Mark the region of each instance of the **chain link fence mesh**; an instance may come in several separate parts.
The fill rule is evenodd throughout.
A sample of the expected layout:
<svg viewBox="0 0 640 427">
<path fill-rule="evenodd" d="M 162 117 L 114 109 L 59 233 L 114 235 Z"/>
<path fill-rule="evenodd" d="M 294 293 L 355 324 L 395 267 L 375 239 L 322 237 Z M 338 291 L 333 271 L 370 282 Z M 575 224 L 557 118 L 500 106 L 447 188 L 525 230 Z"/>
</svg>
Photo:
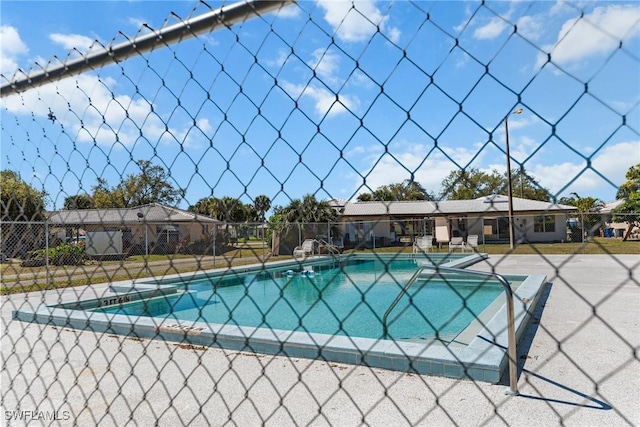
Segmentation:
<svg viewBox="0 0 640 427">
<path fill-rule="evenodd" d="M 452 27 L 442 4 L 421 2 L 381 3 L 342 3 L 334 10 L 322 2 L 253 2 L 224 5 L 220 11 L 201 1 L 187 18 L 172 15 L 159 30 L 146 25 L 132 38 L 121 33 L 105 46 L 95 43 L 89 53 L 76 52 L 25 73 L 2 77 L 2 170 L 20 172 L 2 177 L 2 416 L 6 425 L 418 425 L 551 425 L 637 425 L 640 421 L 639 298 L 637 213 L 579 212 L 556 202 L 584 176 L 594 176 L 615 191 L 619 185 L 598 158 L 614 140 L 638 138 L 638 99 L 622 108 L 604 97 L 600 87 L 614 65 L 638 68 L 637 37 L 640 27 L 636 5 L 614 5 L 635 18 L 624 35 L 610 34 L 602 21 L 603 5 L 590 15 L 578 3 L 557 3 L 571 17 L 555 47 L 538 41 L 545 24 L 525 22 L 540 13 L 540 4 L 529 3 L 518 16 L 492 3 L 468 3 L 460 24 Z M 315 357 L 301 357 L 285 347 L 291 332 L 274 327 L 275 318 L 294 315 L 292 330 L 307 331 L 306 319 L 318 308 L 353 345 L 346 326 L 362 309 L 373 316 L 361 323 L 381 322 L 384 314 L 370 301 L 383 275 L 391 278 L 398 293 L 409 279 L 391 268 L 392 262 L 430 259 L 436 264 L 457 259 L 457 254 L 490 254 L 470 268 L 489 273 L 547 276 L 536 306 L 517 298 L 515 303 L 532 317 L 524 323 L 517 356 L 520 397 L 504 395 L 510 372 L 495 381 L 477 380 L 465 368 L 461 375 L 425 375 L 410 354 L 400 350 L 398 366 L 380 367 L 368 353 L 354 350 L 347 364 L 332 359 L 333 343 L 311 335 L 318 349 Z M 472 171 L 481 155 L 505 159 L 502 129 L 514 109 L 522 107 L 540 124 L 539 140 L 514 165 L 522 173 L 548 148 L 570 153 L 584 165 L 572 171 L 545 205 L 512 215 L 516 247 L 509 250 L 510 214 L 492 203 L 482 212 L 448 211 L 447 201 L 425 201 L 431 211 L 392 214 L 392 202 L 374 204 L 383 211 L 346 214 L 344 206 L 363 192 L 375 192 L 385 171 L 401 170 L 400 179 L 417 182 L 441 164 L 461 173 Z M 98 307 L 126 307 L 131 294 L 112 292 L 133 283 L 175 285 L 176 278 L 204 273 L 214 288 L 237 286 L 239 296 L 204 295 L 191 278 L 185 287 L 199 304 L 194 319 L 182 320 L 166 294 L 124 313 L 132 326 L 114 323 L 102 328 L 91 310 L 83 322 L 69 313 L 87 308 L 77 301 L 98 301 Z M 244 319 L 258 314 L 257 325 L 276 336 L 271 342 L 256 329 L 225 345 L 222 338 L 205 339 L 204 309 L 217 303 L 229 315 L 218 323 L 242 329 Z M 585 72 L 567 65 L 564 42 L 579 33 L 602 38 L 607 60 Z M 315 258 L 331 260 L 341 277 L 295 291 L 276 287 L 279 279 L 306 272 Z M 595 129 L 591 148 L 576 144 L 564 125 L 591 107 L 617 124 Z M 378 262 L 366 286 L 340 261 L 362 253 Z M 522 50 L 538 57 L 537 65 L 516 80 L 509 58 Z M 476 47 L 478 22 L 502 33 L 490 54 Z M 154 178 L 165 193 L 133 197 L 138 172 Z M 334 287 L 357 287 L 361 303 L 342 313 Z M 455 128 L 477 141 L 468 157 L 455 155 Z M 43 305 L 68 310 L 66 324 L 36 317 Z M 396 317 L 417 312 L 417 322 L 431 322 L 414 294 Z M 450 79 L 463 62 L 477 69 L 473 79 Z M 404 151 L 410 129 L 425 136 L 413 151 Z M 75 210 L 88 194 L 108 208 Z M 457 313 L 469 312 L 474 293 L 461 295 Z M 397 8 L 413 17 L 401 28 L 394 27 Z M 24 194 L 8 183 L 25 179 L 35 193 Z M 554 99 L 556 110 L 549 114 L 541 104 L 540 95 Z M 563 93 L 555 93 L 548 82 L 552 76 L 563 81 Z M 273 265 L 285 265 L 277 277 L 262 277 Z M 521 173 L 513 195 L 526 199 Z M 365 169 L 356 159 L 368 153 L 375 158 Z M 349 90 L 356 84 L 369 90 L 357 99 Z M 308 311 L 297 311 L 297 300 L 311 300 Z M 331 201 L 310 209 L 306 200 Z M 164 316 L 147 316 L 164 303 Z M 456 340 L 435 332 L 439 344 Z M 38 198 L 59 209 L 45 212 Z M 320 47 L 312 51 L 303 42 L 313 39 Z M 496 94 L 493 99 L 479 99 L 488 89 Z M 377 336 L 375 345 L 385 345 L 387 336 Z M 299 217 L 286 218 L 286 205 Z M 259 206 L 265 195 L 274 206 Z M 16 313 L 32 313 L 31 323 Z M 478 317 L 484 328 L 491 319 Z M 155 332 L 141 333 L 150 324 Z M 318 275 L 327 273 L 314 263 Z"/>
</svg>

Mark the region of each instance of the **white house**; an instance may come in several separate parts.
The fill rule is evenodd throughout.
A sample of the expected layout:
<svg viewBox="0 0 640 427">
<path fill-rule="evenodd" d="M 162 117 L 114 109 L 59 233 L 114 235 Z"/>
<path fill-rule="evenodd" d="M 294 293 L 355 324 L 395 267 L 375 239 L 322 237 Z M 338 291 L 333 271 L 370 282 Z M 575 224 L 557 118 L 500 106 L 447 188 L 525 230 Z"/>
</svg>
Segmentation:
<svg viewBox="0 0 640 427">
<path fill-rule="evenodd" d="M 410 242 L 415 236 L 434 235 L 440 244 L 448 242 L 451 237 L 458 236 L 478 235 L 482 243 L 509 241 L 508 198 L 499 194 L 471 200 L 363 202 L 346 202 L 341 206 L 334 204 L 343 224 L 344 239 L 355 243 L 373 240 L 380 243 L 399 241 Z M 525 242 L 545 242 L 564 241 L 567 237 L 567 217 L 578 209 L 572 206 L 513 197 L 513 203 L 515 240 Z"/>
<path fill-rule="evenodd" d="M 220 221 L 207 216 L 156 203 L 127 208 L 64 210 L 49 212 L 47 221 L 51 232 L 61 238 L 82 235 L 86 235 L 87 251 L 93 255 L 126 253 L 129 248 L 137 245 L 150 248 L 163 248 L 165 252 L 172 252 L 180 242 L 188 243 L 211 238 Z"/>
</svg>

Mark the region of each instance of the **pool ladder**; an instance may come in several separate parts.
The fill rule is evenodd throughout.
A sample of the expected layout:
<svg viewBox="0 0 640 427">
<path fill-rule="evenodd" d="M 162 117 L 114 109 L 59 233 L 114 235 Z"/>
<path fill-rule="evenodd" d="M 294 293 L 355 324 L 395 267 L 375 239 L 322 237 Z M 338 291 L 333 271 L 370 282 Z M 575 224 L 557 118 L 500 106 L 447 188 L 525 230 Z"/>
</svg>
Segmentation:
<svg viewBox="0 0 640 427">
<path fill-rule="evenodd" d="M 510 389 L 505 392 L 509 395 L 519 395 L 517 384 L 517 346 L 515 332 L 513 292 L 509 283 L 504 276 L 494 273 L 450 267 L 434 266 L 423 265 L 418 268 L 386 311 L 382 319 L 383 331 L 384 338 L 388 338 L 388 328 L 387 321 L 389 315 L 408 290 L 418 279 L 424 270 L 434 270 L 437 275 L 440 271 L 448 272 L 463 273 L 493 278 L 497 279 L 502 285 L 506 294 L 507 304 L 508 345 Z"/>
<path fill-rule="evenodd" d="M 329 253 L 335 257 L 337 256 L 338 260 L 340 257 L 340 253 L 339 251 L 335 249 L 335 246 L 322 239 L 318 239 L 315 241 L 319 244 L 324 246 L 328 252 Z"/>
</svg>

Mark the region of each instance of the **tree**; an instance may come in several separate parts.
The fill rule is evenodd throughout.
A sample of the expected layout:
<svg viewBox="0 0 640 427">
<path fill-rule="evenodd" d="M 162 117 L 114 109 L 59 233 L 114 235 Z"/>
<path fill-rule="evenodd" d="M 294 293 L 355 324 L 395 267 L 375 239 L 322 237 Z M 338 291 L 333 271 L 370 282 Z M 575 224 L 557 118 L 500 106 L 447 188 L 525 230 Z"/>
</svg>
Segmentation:
<svg viewBox="0 0 640 427">
<path fill-rule="evenodd" d="M 131 174 L 122 182 L 115 187 L 109 188 L 105 179 L 99 177 L 97 185 L 93 187 L 93 197 L 96 207 L 105 208 L 133 207 L 153 203 L 158 203 L 175 206 L 184 195 L 184 190 L 175 188 L 168 182 L 169 176 L 161 166 L 153 165 L 149 160 L 139 160 L 135 163 L 140 169 L 140 173 L 135 175 Z"/>
<path fill-rule="evenodd" d="M 253 205 L 257 214 L 257 219 L 260 223 L 265 221 L 265 216 L 266 212 L 270 209 L 271 205 L 271 200 L 265 195 L 259 195 L 254 199 L 254 203 Z"/>
<path fill-rule="evenodd" d="M 0 217 L 2 221 L 0 233 L 0 250 L 2 254 L 11 258 L 18 256 L 25 258 L 28 251 L 38 248 L 44 241 L 44 234 L 45 230 L 43 225 L 28 223 L 32 221 L 45 221 L 45 202 L 47 195 L 45 191 L 39 191 L 21 179 L 17 173 L 9 170 L 2 170 L 0 174 L 0 198 L 1 210 Z M 18 225 L 11 223 L 16 221 L 23 222 Z"/>
<path fill-rule="evenodd" d="M 1 219 L 4 221 L 40 221 L 45 219 L 45 201 L 48 194 L 43 191 L 39 191 L 21 179 L 19 175 L 15 172 L 10 170 L 2 170 L 0 174 L 1 208 Z"/>
<path fill-rule="evenodd" d="M 576 193 L 574 192 L 570 194 L 570 197 L 564 197 L 559 200 L 559 203 L 576 207 L 580 213 L 591 213 L 596 212 L 600 209 L 605 206 L 605 202 L 597 198 L 591 197 L 581 197 Z"/>
<path fill-rule="evenodd" d="M 337 217 L 337 213 L 333 207 L 326 201 L 318 201 L 314 195 L 310 194 L 306 194 L 302 199 L 294 199 L 285 207 L 276 206 L 273 211 L 273 215 L 269 219 L 269 226 L 270 230 L 276 230 L 282 233 L 281 240 L 285 244 L 282 246 L 291 249 L 299 243 L 298 238 L 298 229 L 304 234 L 303 238 L 314 238 L 318 235 L 325 235 L 328 231 L 332 235 L 325 237 L 330 239 L 333 236 L 338 236 L 341 232 L 335 223 L 327 231 L 327 224 L 335 221 Z M 291 226 L 292 223 L 297 225 L 294 233 Z"/>
<path fill-rule="evenodd" d="M 441 188 L 441 199 L 456 200 L 470 200 L 485 196 L 500 194 L 504 195 L 508 194 L 508 178 L 506 172 L 503 175 L 494 169 L 490 174 L 473 168 L 468 170 L 465 169 L 453 171 L 444 179 Z M 511 182 L 513 195 L 532 200 L 550 201 L 551 197 L 549 190 L 541 186 L 523 169 L 512 171 L 512 178 Z"/>
<path fill-rule="evenodd" d="M 195 204 L 188 207 L 188 211 L 190 211 L 202 215 L 206 215 L 214 218 L 216 217 L 216 213 L 217 199 L 214 197 L 206 197 L 208 198 L 203 198 L 199 200 Z"/>
<path fill-rule="evenodd" d="M 375 201 L 375 197 L 373 193 L 362 193 L 358 195 L 357 200 L 361 202 L 364 202 Z"/>
<path fill-rule="evenodd" d="M 620 199 L 625 199 L 624 203 L 613 210 L 614 214 L 613 221 L 620 222 L 625 222 L 629 225 L 623 239 L 626 241 L 636 227 L 640 227 L 640 163 L 630 167 L 626 174 L 627 181 L 620 186 L 616 196 Z"/>
<path fill-rule="evenodd" d="M 327 201 L 318 201 L 314 195 L 310 194 L 306 194 L 302 199 L 294 199 L 285 207 L 279 212 L 286 222 L 308 223 L 327 222 L 335 220 L 337 216 L 336 212 Z"/>
<path fill-rule="evenodd" d="M 286 223 L 296 223 L 304 228 L 305 237 L 313 237 L 317 230 L 315 224 L 320 223 L 328 223 L 336 220 L 337 216 L 335 209 L 326 201 L 318 201 L 314 195 L 310 194 L 306 194 L 302 199 L 293 199 L 287 206 L 280 208 L 273 213 L 279 216 Z"/>
<path fill-rule="evenodd" d="M 175 188 L 168 183 L 169 177 L 165 170 L 161 166 L 153 165 L 149 160 L 138 160 L 136 163 L 140 169 L 141 173 L 137 175 L 129 175 L 122 185 L 125 202 L 125 207 L 145 205 L 145 204 L 156 203 L 171 205 L 177 204 L 184 195 L 184 190 Z"/>
<path fill-rule="evenodd" d="M 613 219 L 614 222 L 625 222 L 629 225 L 623 239 L 625 242 L 636 227 L 640 227 L 640 191 L 635 191 L 628 196 L 624 203 L 613 210 L 614 214 Z"/>
<path fill-rule="evenodd" d="M 470 200 L 489 195 L 500 194 L 503 187 L 506 189 L 506 184 L 501 175 L 495 170 L 490 174 L 474 168 L 467 170 L 465 169 L 452 171 L 443 181 L 441 187 L 441 199 L 456 200 Z"/>
<path fill-rule="evenodd" d="M 591 235 L 602 226 L 602 216 L 597 212 L 606 205 L 601 199 L 590 197 L 580 197 L 577 193 L 573 192 L 569 197 L 564 197 L 559 200 L 559 203 L 576 207 L 581 214 L 582 225 L 583 229 L 588 231 L 590 236 Z"/>
<path fill-rule="evenodd" d="M 358 201 L 397 201 L 420 200 L 432 200 L 433 196 L 428 193 L 420 183 L 407 179 L 401 183 L 397 183 L 380 186 L 372 193 L 361 193 L 358 197 Z"/>
<path fill-rule="evenodd" d="M 225 196 L 220 199 L 215 199 L 214 210 L 215 218 L 225 222 L 238 223 L 246 221 L 248 218 L 248 211 L 244 204 L 238 199 L 229 196 Z"/>
<path fill-rule="evenodd" d="M 221 197 L 223 198 L 209 197 L 200 199 L 195 204 L 188 207 L 188 210 L 197 214 L 206 215 L 224 222 L 225 224 L 225 230 L 222 236 L 222 242 L 226 244 L 232 237 L 230 231 L 232 224 L 238 224 L 249 221 L 253 221 L 257 216 L 257 212 L 252 204 L 244 204 L 238 199 L 228 196 Z M 233 226 L 240 236 L 246 236 L 247 226 Z"/>
<path fill-rule="evenodd" d="M 625 175 L 627 181 L 620 186 L 617 192 L 616 197 L 618 199 L 626 199 L 632 194 L 636 193 L 640 191 L 640 163 L 632 166 L 628 169 Z"/>
<path fill-rule="evenodd" d="M 64 202 L 63 209 L 67 210 L 84 209 L 91 209 L 95 208 L 95 203 L 92 197 L 86 194 L 79 194 L 66 197 Z"/>
<path fill-rule="evenodd" d="M 125 200 L 120 188 L 109 188 L 108 183 L 104 178 L 98 177 L 96 185 L 92 189 L 93 192 L 92 197 L 96 208 L 121 208 L 125 207 Z"/>
<path fill-rule="evenodd" d="M 534 178 L 527 174 L 526 170 L 522 169 L 516 171 L 512 171 L 512 191 L 514 196 L 530 200 L 551 201 L 552 197 L 550 191 L 539 184 Z M 502 194 L 508 194 L 508 188 L 507 184 L 508 180 L 505 172 L 503 176 L 504 182 L 502 189 L 498 191 Z"/>
</svg>

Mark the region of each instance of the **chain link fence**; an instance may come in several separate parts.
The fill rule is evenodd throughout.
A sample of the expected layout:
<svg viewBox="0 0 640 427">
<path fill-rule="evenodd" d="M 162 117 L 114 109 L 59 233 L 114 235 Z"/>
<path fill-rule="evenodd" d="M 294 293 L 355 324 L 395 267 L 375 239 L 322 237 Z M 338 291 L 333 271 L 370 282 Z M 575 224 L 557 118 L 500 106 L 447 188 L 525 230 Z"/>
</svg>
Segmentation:
<svg viewBox="0 0 640 427">
<path fill-rule="evenodd" d="M 637 51 L 640 10 L 635 4 L 521 4 L 468 3 L 453 17 L 441 2 L 287 2 L 224 3 L 220 9 L 199 2 L 189 16 L 155 30 L 146 24 L 134 37 L 123 36 L 27 72 L 2 77 L 2 414 L 5 425 L 638 425 L 640 421 L 640 299 L 638 213 L 613 210 L 585 212 L 561 203 L 561 195 L 595 176 L 613 193 L 620 184 L 601 158 L 614 143 L 632 157 L 639 139 L 637 81 L 616 80 L 616 66 L 640 67 Z M 450 189 L 467 180 L 484 156 L 516 163 L 517 178 L 485 195 L 446 200 L 430 185 L 419 200 L 354 199 L 365 192 L 374 195 L 394 176 L 401 182 L 445 183 L 448 169 Z M 569 152 L 578 162 L 551 192 L 527 176 L 542 156 Z M 580 69 L 568 62 L 575 36 L 598 39 L 606 60 Z M 591 147 L 582 146 L 565 126 L 593 109 L 616 125 L 593 126 Z M 508 117 L 524 108 L 542 129 L 510 155 L 508 121 L 514 131 L 524 124 Z M 602 93 L 602 78 L 636 95 L 623 107 Z M 555 45 L 544 42 L 545 18 L 565 17 Z M 538 58 L 517 79 L 510 59 L 520 51 Z M 156 178 L 154 198 L 136 193 L 139 177 Z M 616 17 L 625 34 L 612 33 L 607 18 Z M 463 65 L 475 68 L 473 79 L 456 74 Z M 559 175 L 551 167 L 537 169 L 537 175 Z M 552 97 L 553 111 L 548 111 L 540 96 Z M 494 43 L 489 51 L 477 47 L 485 39 Z M 459 137 L 477 142 L 458 147 Z M 562 90 L 549 81 L 560 78 Z"/>
</svg>

